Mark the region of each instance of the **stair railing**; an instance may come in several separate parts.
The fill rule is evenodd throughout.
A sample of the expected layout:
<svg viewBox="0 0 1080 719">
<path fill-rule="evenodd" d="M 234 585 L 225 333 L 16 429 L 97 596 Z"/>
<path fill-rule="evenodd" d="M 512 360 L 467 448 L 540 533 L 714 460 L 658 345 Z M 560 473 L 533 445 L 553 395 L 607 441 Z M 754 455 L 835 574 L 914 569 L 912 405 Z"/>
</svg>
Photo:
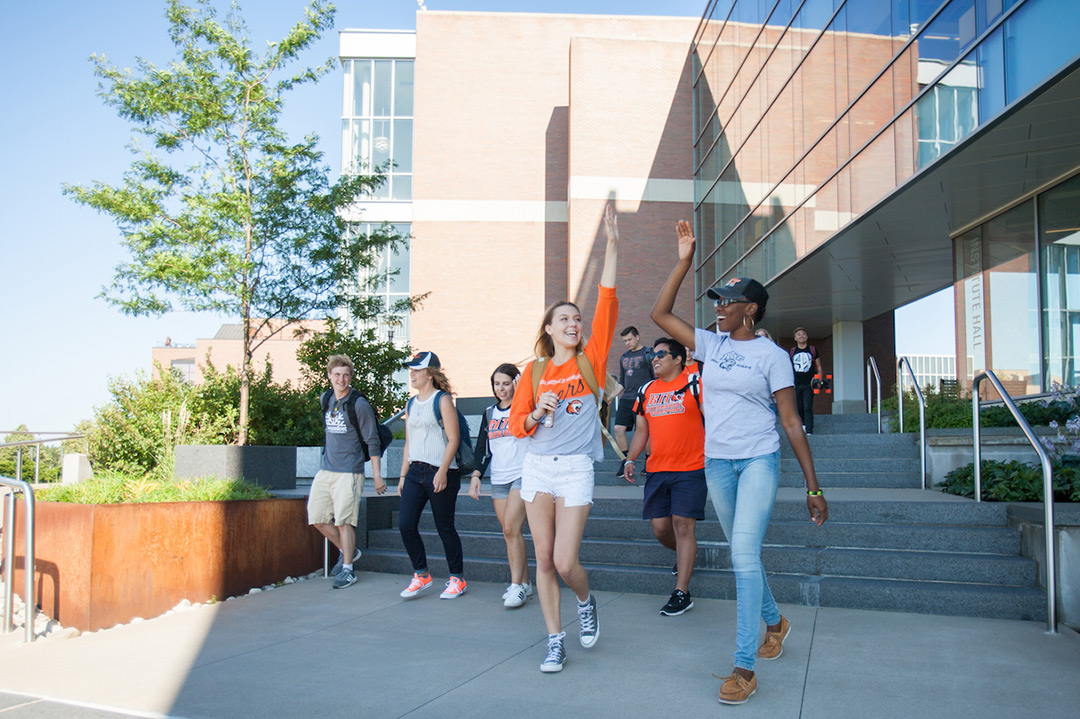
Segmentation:
<svg viewBox="0 0 1080 719">
<path fill-rule="evenodd" d="M 33 490 L 28 482 L 0 476 L 0 485 L 9 487 L 12 491 L 3 495 L 4 513 L 4 542 L 3 557 L 4 577 L 3 610 L 4 614 L 2 633 L 6 634 L 14 631 L 13 596 L 15 561 L 15 518 L 16 492 L 22 492 L 25 510 L 24 527 L 24 589 L 23 598 L 24 608 L 25 642 L 30 643 L 34 641 L 34 621 L 36 617 L 36 603 L 34 592 L 35 561 L 34 532 L 35 507 Z"/>
<path fill-rule="evenodd" d="M 1017 408 L 1014 402 L 994 373 L 988 369 L 974 376 L 972 383 L 973 437 L 974 463 L 974 493 L 976 502 L 981 502 L 981 444 L 980 421 L 980 385 L 982 380 L 989 380 L 998 392 L 1004 403 L 1040 458 L 1043 474 L 1043 498 L 1046 548 L 1045 565 L 1047 600 L 1048 633 L 1056 635 L 1056 562 L 1053 491 L 1052 484 L 1052 468 L 1048 453 L 1038 440 L 1029 424 Z"/>
<path fill-rule="evenodd" d="M 866 366 L 866 385 L 867 407 L 867 413 L 870 414 L 873 410 L 871 391 L 871 372 L 875 381 L 876 389 L 878 434 L 882 433 L 881 394 L 881 381 L 880 376 L 875 358 L 871 356 L 867 359 Z"/>
<path fill-rule="evenodd" d="M 925 399 L 909 360 L 905 357 L 899 357 L 897 365 L 898 400 L 899 432 L 904 433 L 904 417 L 903 404 L 904 396 L 902 370 L 906 368 L 914 387 L 916 397 L 919 403 L 920 423 L 920 441 L 921 481 L 922 489 L 927 489 L 926 462 L 926 429 L 925 412 L 926 404 Z"/>
</svg>

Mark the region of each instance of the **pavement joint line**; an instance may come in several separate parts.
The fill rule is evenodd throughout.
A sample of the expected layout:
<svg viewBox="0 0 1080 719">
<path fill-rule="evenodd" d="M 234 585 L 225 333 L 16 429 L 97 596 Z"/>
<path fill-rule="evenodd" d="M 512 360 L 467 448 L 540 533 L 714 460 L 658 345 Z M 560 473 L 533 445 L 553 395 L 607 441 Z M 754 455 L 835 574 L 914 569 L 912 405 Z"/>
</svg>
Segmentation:
<svg viewBox="0 0 1080 719">
<path fill-rule="evenodd" d="M 0 690 L 0 694 L 8 694 L 14 696 L 31 697 L 35 700 L 17 706 L 0 709 L 0 713 L 19 708 L 41 703 L 57 704 L 113 713 L 123 717 L 137 717 L 141 719 L 187 719 L 179 715 L 164 714 L 157 712 L 151 712 L 122 708 L 111 705 L 52 697 L 45 695 L 33 695 L 5 690 Z"/>
<path fill-rule="evenodd" d="M 3 713 L 35 704 L 45 701 L 39 698 L 29 701 L 6 708 L 0 709 L 0 713 Z"/>
<path fill-rule="evenodd" d="M 811 628 L 810 644 L 808 650 L 802 689 L 800 693 L 799 712 L 798 717 L 801 719 L 806 699 L 806 692 L 808 681 L 810 663 L 812 655 L 814 639 L 816 635 L 816 625 L 820 611 L 820 606 L 814 608 L 813 620 Z"/>
</svg>

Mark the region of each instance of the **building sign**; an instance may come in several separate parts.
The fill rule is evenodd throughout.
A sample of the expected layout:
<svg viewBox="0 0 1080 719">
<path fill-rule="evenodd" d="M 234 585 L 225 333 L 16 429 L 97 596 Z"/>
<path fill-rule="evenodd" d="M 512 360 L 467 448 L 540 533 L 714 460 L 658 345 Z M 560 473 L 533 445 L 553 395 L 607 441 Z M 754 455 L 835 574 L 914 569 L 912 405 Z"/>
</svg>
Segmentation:
<svg viewBox="0 0 1080 719">
<path fill-rule="evenodd" d="M 974 233 L 964 240 L 963 253 L 965 275 L 971 273 L 964 281 L 965 325 L 967 354 L 971 357 L 973 374 L 986 370 L 985 336 L 984 285 L 982 269 L 981 237 L 979 233 Z"/>
</svg>

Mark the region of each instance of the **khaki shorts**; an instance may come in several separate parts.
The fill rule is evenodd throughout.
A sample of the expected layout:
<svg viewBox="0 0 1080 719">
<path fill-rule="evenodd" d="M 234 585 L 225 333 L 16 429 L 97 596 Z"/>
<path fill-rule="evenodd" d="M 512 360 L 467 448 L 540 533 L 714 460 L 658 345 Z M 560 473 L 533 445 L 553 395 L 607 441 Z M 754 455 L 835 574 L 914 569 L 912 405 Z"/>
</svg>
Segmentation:
<svg viewBox="0 0 1080 719">
<path fill-rule="evenodd" d="M 307 506 L 309 524 L 332 524 L 339 526 L 347 524 L 355 527 L 357 523 L 358 507 L 365 477 L 362 473 L 334 472 L 320 469 L 313 480 Z"/>
</svg>

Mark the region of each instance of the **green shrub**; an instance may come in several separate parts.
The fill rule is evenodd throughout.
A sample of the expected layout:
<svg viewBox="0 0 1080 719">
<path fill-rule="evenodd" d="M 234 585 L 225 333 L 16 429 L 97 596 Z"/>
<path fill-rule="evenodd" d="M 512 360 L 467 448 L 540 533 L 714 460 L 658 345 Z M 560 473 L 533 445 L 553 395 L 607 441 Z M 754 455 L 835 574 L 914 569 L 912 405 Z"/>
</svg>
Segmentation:
<svg viewBox="0 0 1080 719">
<path fill-rule="evenodd" d="M 990 501 L 1015 502 L 1043 501 L 1043 478 L 1041 466 L 1012 460 L 1004 462 L 985 459 L 982 463 L 981 487 L 983 500 Z M 1052 480 L 1054 500 L 1061 502 L 1080 502 L 1080 468 L 1066 465 L 1055 461 L 1052 465 Z M 949 471 L 940 487 L 944 493 L 974 498 L 974 463 Z"/>
<path fill-rule="evenodd" d="M 972 428 L 972 406 L 970 398 L 954 398 L 924 389 L 926 425 L 928 429 Z M 1072 401 L 1056 400 L 1045 404 L 1037 401 L 1018 404 L 1019 413 L 1033 426 L 1051 426 L 1052 421 L 1063 424 L 1080 410 Z M 1003 406 L 994 406 L 980 410 L 980 427 L 1014 427 L 1018 426 L 1008 409 Z M 904 399 L 904 427 L 906 431 L 917 431 L 919 426 L 919 408 L 918 401 L 913 392 L 906 392 Z M 898 401 L 895 395 L 882 401 L 882 408 L 896 417 L 898 409 Z"/>
<path fill-rule="evenodd" d="M 207 501 L 273 498 L 272 494 L 264 488 L 242 480 L 226 480 L 211 478 L 192 480 L 160 479 L 148 475 L 134 476 L 116 472 L 104 472 L 78 484 L 56 486 L 34 492 L 38 501 L 90 504 L 145 503 L 192 501 Z"/>
</svg>

